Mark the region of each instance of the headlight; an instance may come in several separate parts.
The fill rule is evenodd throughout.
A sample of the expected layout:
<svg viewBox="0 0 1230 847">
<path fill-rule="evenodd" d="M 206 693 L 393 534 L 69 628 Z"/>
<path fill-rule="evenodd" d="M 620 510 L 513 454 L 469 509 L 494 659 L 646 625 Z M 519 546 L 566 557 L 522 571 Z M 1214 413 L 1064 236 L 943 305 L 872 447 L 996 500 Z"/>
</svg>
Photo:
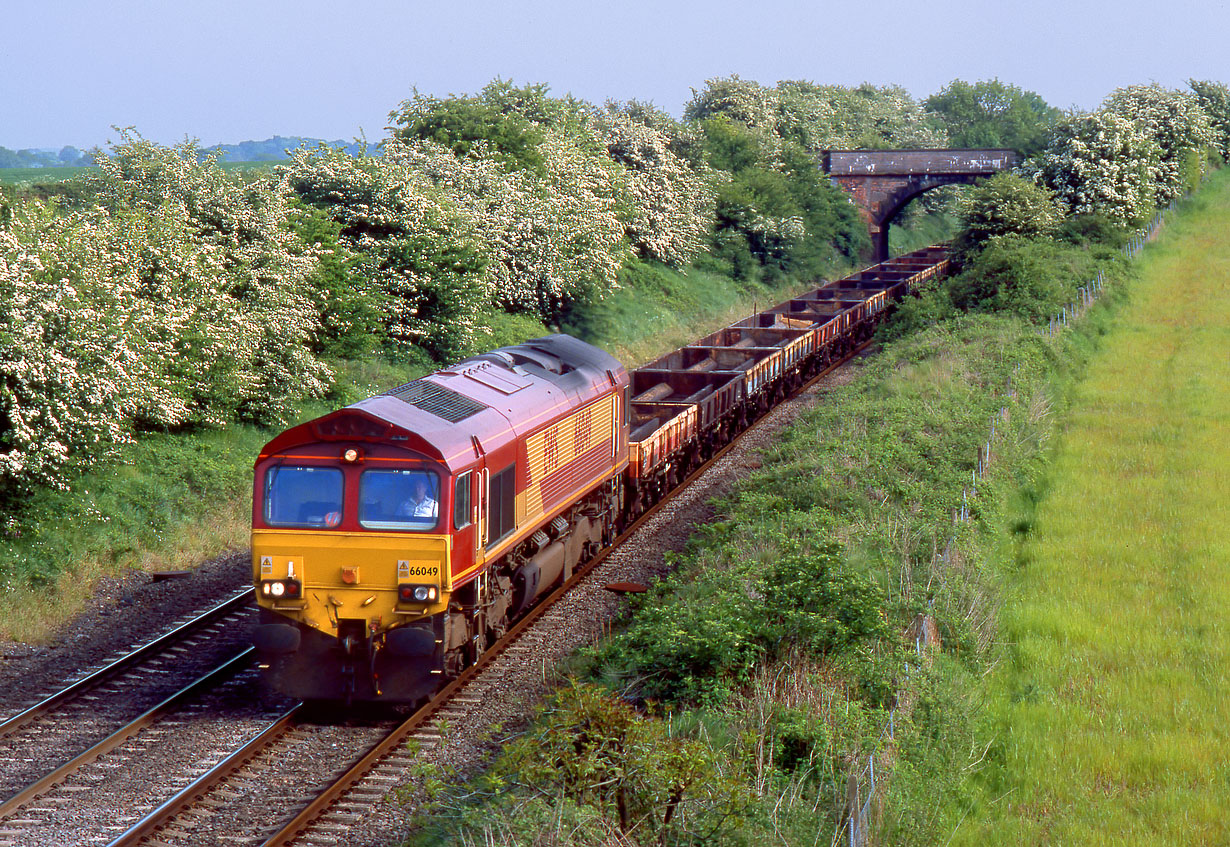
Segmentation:
<svg viewBox="0 0 1230 847">
<path fill-rule="evenodd" d="M 298 580 L 288 579 L 284 580 L 262 580 L 259 585 L 262 596 L 269 598 L 280 598 L 293 599 L 301 597 L 301 584 Z"/>
<path fill-rule="evenodd" d="M 409 602 L 422 603 L 435 602 L 440 595 L 436 585 L 411 585 L 403 584 L 398 586 L 398 598 L 400 602 Z"/>
</svg>

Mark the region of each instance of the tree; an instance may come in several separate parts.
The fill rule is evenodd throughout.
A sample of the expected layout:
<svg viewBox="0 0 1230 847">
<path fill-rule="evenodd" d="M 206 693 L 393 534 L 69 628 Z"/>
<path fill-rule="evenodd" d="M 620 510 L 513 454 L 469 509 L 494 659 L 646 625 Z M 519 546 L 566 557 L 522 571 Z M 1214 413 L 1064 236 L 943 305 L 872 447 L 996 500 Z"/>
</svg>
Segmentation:
<svg viewBox="0 0 1230 847">
<path fill-rule="evenodd" d="M 648 102 L 633 99 L 624 102 L 608 101 L 605 105 L 606 112 L 610 114 L 623 114 L 633 121 L 659 133 L 667 139 L 667 145 L 671 152 L 695 169 L 703 171 L 706 166 L 703 134 L 695 122 L 682 122 Z"/>
<path fill-rule="evenodd" d="M 1199 182 L 1207 148 L 1216 147 L 1216 135 L 1196 95 L 1191 92 L 1169 89 L 1155 83 L 1117 89 L 1105 100 L 1103 108 L 1132 122 L 1157 145 L 1159 153 L 1155 171 L 1158 184 L 1157 203 L 1161 205 L 1194 189 Z"/>
<path fill-rule="evenodd" d="M 707 80 L 705 89 L 696 93 L 685 108 L 685 120 L 702 121 L 721 117 L 746 127 L 760 138 L 769 158 L 773 158 L 783 141 L 794 142 L 814 156 L 827 149 L 894 148 L 918 148 L 943 146 L 945 138 L 942 130 L 933 125 L 918 103 L 901 87 L 864 84 L 853 88 L 802 81 L 784 81 L 771 88 L 735 76 Z"/>
<path fill-rule="evenodd" d="M 703 247 L 704 238 L 711 229 L 715 205 L 715 193 L 712 185 L 717 179 L 714 171 L 705 165 L 695 167 L 674 152 L 671 136 L 626 112 L 609 105 L 607 111 L 596 118 L 595 128 L 604 137 L 607 155 L 622 168 L 628 195 L 634 210 L 625 230 L 628 239 L 641 256 L 677 266 L 687 265 Z"/>
<path fill-rule="evenodd" d="M 776 134 L 778 130 L 779 114 L 777 93 L 755 81 L 741 79 L 736 73 L 729 77 L 708 79 L 703 90 L 693 89 L 693 98 L 685 105 L 684 120 L 692 122 L 701 122 L 720 117 L 766 134 Z"/>
<path fill-rule="evenodd" d="M 82 164 L 85 156 L 79 149 L 72 146 L 65 146 L 59 152 L 57 158 L 60 163 L 66 165 L 75 165 Z"/>
<path fill-rule="evenodd" d="M 359 258 L 355 269 L 366 282 L 367 300 L 374 306 L 393 348 L 407 355 L 416 346 L 441 359 L 453 359 L 470 351 L 481 313 L 491 301 L 491 293 L 482 276 L 485 264 L 472 216 L 400 152 L 404 145 L 392 139 L 380 158 L 358 158 L 326 145 L 295 151 L 289 164 L 276 170 L 285 192 L 324 212 L 336 225 L 340 244 Z M 507 173 L 495 158 L 485 160 L 489 171 L 502 178 Z M 422 141 L 452 163 L 460 160 L 440 146 Z"/>
<path fill-rule="evenodd" d="M 391 116 L 401 126 L 385 148 L 385 157 L 424 175 L 467 216 L 471 230 L 479 233 L 490 302 L 512 312 L 530 313 L 546 322 L 554 322 L 576 301 L 601 297 L 617 286 L 618 270 L 633 246 L 644 256 L 678 264 L 686 263 L 699 248 L 711 218 L 712 196 L 708 173 L 681 159 L 671 148 L 671 139 L 647 123 L 657 118 L 642 108 L 639 121 L 610 110 L 604 113 L 574 97 L 550 98 L 545 85 L 515 86 L 498 78 L 477 95 L 439 100 L 416 95 Z M 491 163 L 503 163 L 504 174 L 491 171 Z"/>
<path fill-rule="evenodd" d="M 221 425 L 234 418 L 270 423 L 287 421 L 301 398 L 320 393 L 330 373 L 309 350 L 308 341 L 316 330 L 318 315 L 305 293 L 307 277 L 317 268 L 318 256 L 303 245 L 289 227 L 289 197 L 265 183 L 247 182 L 219 168 L 216 155 L 202 156 L 192 140 L 169 149 L 145 140 L 132 130 L 121 130 L 121 140 L 86 179 L 100 204 L 120 228 L 115 253 L 125 259 L 119 267 L 139 277 L 138 294 L 165 309 L 169 336 L 187 348 L 165 358 L 166 382 L 180 402 L 155 403 L 147 413 L 157 426 L 203 423 Z"/>
<path fill-rule="evenodd" d="M 361 271 L 365 258 L 346 247 L 341 236 L 341 226 L 322 209 L 305 204 L 296 198 L 296 212 L 291 219 L 291 225 L 302 240 L 319 254 L 319 267 L 308 281 L 308 295 L 315 305 L 319 318 L 319 327 L 313 338 L 313 350 L 325 356 L 350 359 L 360 359 L 374 350 L 384 334 L 380 319 L 380 296 L 374 293 Z"/>
<path fill-rule="evenodd" d="M 474 97 L 454 97 L 440 99 L 415 92 L 412 97 L 403 102 L 391 115 L 393 137 L 408 143 L 418 140 L 432 141 L 447 148 L 456 155 L 465 156 L 473 152 L 476 144 L 483 144 L 500 158 L 508 168 L 542 172 L 543 160 L 538 148 L 542 140 L 541 130 L 521 114 L 504 112 L 497 105 Z"/>
<path fill-rule="evenodd" d="M 1223 161 L 1230 161 L 1230 89 L 1222 82 L 1189 80 L 1189 85 L 1195 95 L 1200 106 L 1208 118 L 1214 133 L 1214 141 Z"/>
<path fill-rule="evenodd" d="M 817 84 L 805 81 L 783 81 L 776 86 L 779 114 L 779 134 L 796 141 L 806 150 L 814 155 L 828 149 L 923 148 L 945 146 L 945 134 L 903 87 L 895 86 L 876 86 L 866 83 L 856 87 Z"/>
<path fill-rule="evenodd" d="M 1072 215 L 1101 214 L 1118 226 L 1129 227 L 1145 222 L 1156 206 L 1157 189 L 1156 180 L 1161 155 L 1156 141 L 1134 122 L 1112 111 L 1101 110 L 1096 112 L 1069 115 L 1057 123 L 1050 143 L 1044 152 L 1026 164 L 1025 169 L 1039 184 L 1051 189 Z"/>
<path fill-rule="evenodd" d="M 1052 191 L 1014 174 L 1005 172 L 994 175 L 971 189 L 965 196 L 961 205 L 962 229 L 955 241 L 955 254 L 962 256 L 975 252 L 991 239 L 1007 235 L 1017 235 L 1029 238 L 1050 236 L 1057 230 L 1064 217 Z"/>
<path fill-rule="evenodd" d="M 949 296 L 953 305 L 962 310 L 989 312 L 1010 312 L 1036 323 L 1044 323 L 1072 299 L 1076 280 L 1088 280 L 1094 264 L 1089 251 L 1072 248 L 1050 239 L 1035 240 L 1016 235 L 1006 235 L 989 240 L 980 251 L 971 256 L 959 275 L 948 283 Z"/>
<path fill-rule="evenodd" d="M 947 132 L 950 146 L 956 148 L 1012 148 L 1025 157 L 1033 156 L 1045 147 L 1051 127 L 1062 115 L 1061 111 L 1049 105 L 1037 94 L 995 79 L 970 83 L 958 79 L 924 101 L 924 107 L 940 117 Z"/>
<path fill-rule="evenodd" d="M 30 198 L 11 214 L 0 236 L 0 492 L 8 498 L 39 485 L 66 487 L 81 466 L 110 455 L 139 429 L 226 425 L 236 419 L 269 424 L 287 422 L 302 399 L 323 394 L 331 374 L 307 346 L 316 331 L 316 311 L 304 291 L 319 256 L 289 230 L 287 198 L 267 185 L 249 185 L 223 174 L 212 157 L 199 161 L 194 143 L 164 149 L 124 130 L 122 141 L 89 178 L 96 207 L 68 211 Z"/>
</svg>

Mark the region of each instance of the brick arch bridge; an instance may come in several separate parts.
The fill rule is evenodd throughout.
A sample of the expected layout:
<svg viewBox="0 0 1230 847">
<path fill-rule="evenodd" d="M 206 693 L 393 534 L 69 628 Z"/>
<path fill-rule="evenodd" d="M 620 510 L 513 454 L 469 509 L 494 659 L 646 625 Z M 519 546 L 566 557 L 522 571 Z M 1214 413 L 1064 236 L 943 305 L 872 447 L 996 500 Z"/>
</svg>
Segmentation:
<svg viewBox="0 0 1230 847">
<path fill-rule="evenodd" d="M 1019 162 L 1016 152 L 1006 149 L 928 149 L 924 150 L 832 150 L 823 154 L 823 167 L 832 182 L 848 192 L 868 226 L 875 252 L 875 262 L 888 259 L 889 225 L 910 200 L 929 190 L 946 185 L 974 182 L 1015 166 Z"/>
</svg>

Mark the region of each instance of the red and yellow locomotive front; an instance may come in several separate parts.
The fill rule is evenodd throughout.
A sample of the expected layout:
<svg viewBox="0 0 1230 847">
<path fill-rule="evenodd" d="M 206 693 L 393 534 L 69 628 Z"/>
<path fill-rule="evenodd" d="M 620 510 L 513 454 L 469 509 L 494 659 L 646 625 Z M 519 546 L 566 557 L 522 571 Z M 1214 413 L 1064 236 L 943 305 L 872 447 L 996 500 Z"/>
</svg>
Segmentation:
<svg viewBox="0 0 1230 847">
<path fill-rule="evenodd" d="M 253 576 L 262 618 L 254 637 L 268 681 L 277 689 L 300 698 L 414 702 L 469 663 L 531 603 L 612 535 L 621 510 L 620 476 L 627 462 L 626 373 L 615 359 L 568 336 L 553 336 L 481 356 L 286 431 L 268 444 L 256 463 L 252 536 Z"/>
</svg>

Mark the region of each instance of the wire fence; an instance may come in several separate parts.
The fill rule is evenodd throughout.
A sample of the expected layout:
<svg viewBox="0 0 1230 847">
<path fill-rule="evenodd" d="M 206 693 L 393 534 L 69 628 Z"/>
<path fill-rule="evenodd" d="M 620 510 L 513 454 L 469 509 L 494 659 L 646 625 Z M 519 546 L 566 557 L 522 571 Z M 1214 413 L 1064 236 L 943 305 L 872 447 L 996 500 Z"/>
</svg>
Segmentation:
<svg viewBox="0 0 1230 847">
<path fill-rule="evenodd" d="M 1105 287 L 1105 278 L 1103 272 L 1099 272 L 1096 278 L 1087 285 L 1078 289 L 1076 299 L 1064 307 L 1054 316 L 1050 318 L 1048 325 L 1042 332 L 1048 335 L 1054 336 L 1072 321 L 1083 315 L 1102 293 Z M 1149 224 L 1133 236 L 1122 249 L 1123 255 L 1130 259 L 1135 258 L 1147 243 L 1155 238 L 1163 223 L 1166 215 L 1174 211 L 1177 205 L 1177 200 L 1172 200 L 1170 204 L 1157 212 Z"/>
<path fill-rule="evenodd" d="M 918 615 L 907 630 L 906 637 L 914 640 L 915 662 L 905 662 L 903 683 L 886 721 L 869 752 L 858 757 L 859 771 L 848 774 L 846 797 L 842 816 L 834 832 L 831 847 L 866 847 L 871 832 L 874 804 L 877 799 L 877 790 L 883 782 L 885 763 L 884 756 L 895 740 L 896 727 L 910 703 L 908 696 L 911 676 L 927 661 L 928 648 L 939 645 L 934 620 L 928 615 Z M 978 485 L 990 466 L 997 433 L 1011 415 L 1010 405 L 1017 395 L 1011 378 L 1004 393 L 1004 404 L 990 417 L 987 440 L 980 446 L 968 486 L 963 487 L 960 506 L 953 509 L 953 529 L 943 549 L 933 557 L 933 565 L 950 564 L 958 538 L 957 527 L 971 520 L 971 503 L 978 493 Z M 1096 278 L 1078 290 L 1076 300 L 1063 308 L 1041 332 L 1053 336 L 1084 314 L 1105 290 L 1105 276 L 1100 271 Z M 1167 215 L 1175 210 L 1178 201 L 1172 201 L 1123 247 L 1123 254 L 1130 259 L 1135 258 L 1147 243 L 1156 237 Z M 880 757 L 880 778 L 877 782 L 877 757 Z"/>
</svg>

